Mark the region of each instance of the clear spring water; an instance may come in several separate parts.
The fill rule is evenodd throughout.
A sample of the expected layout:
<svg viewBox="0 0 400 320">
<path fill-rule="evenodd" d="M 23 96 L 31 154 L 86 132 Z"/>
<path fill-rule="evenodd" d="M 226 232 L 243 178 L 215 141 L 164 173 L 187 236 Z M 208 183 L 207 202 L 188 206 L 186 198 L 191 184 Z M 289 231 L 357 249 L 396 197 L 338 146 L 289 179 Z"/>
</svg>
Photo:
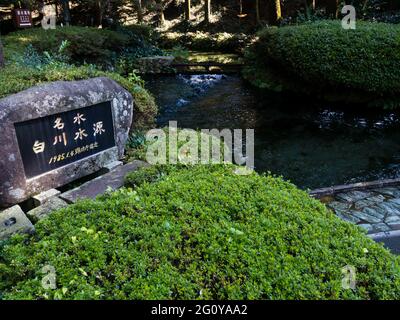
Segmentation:
<svg viewBox="0 0 400 320">
<path fill-rule="evenodd" d="M 268 95 L 259 93 L 245 85 L 239 76 L 211 75 L 180 75 L 148 78 L 147 87 L 154 95 L 160 108 L 158 120 L 159 126 L 164 126 L 171 120 L 177 120 L 179 127 L 197 129 L 210 128 L 251 128 L 255 129 L 255 169 L 260 172 L 269 171 L 291 181 L 302 188 L 315 188 L 354 182 L 400 177 L 400 112 L 385 111 L 364 107 L 334 106 L 328 103 L 299 99 L 284 95 Z"/>
</svg>

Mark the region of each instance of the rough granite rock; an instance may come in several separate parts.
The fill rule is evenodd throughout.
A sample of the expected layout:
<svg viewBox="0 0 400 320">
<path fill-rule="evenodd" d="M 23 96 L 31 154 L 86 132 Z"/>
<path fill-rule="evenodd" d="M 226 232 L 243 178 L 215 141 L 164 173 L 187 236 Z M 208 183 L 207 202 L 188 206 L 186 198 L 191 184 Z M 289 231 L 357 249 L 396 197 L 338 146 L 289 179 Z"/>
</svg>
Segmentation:
<svg viewBox="0 0 400 320">
<path fill-rule="evenodd" d="M 106 165 L 122 158 L 133 115 L 133 99 L 131 94 L 111 79 L 104 77 L 100 77 L 87 80 L 66 82 L 61 81 L 34 87 L 0 100 L 0 142 L 2 149 L 0 156 L 0 207 L 6 207 L 23 201 L 35 194 L 64 185 L 79 178 L 97 171 Z M 32 178 L 26 179 L 23 163 L 18 144 L 14 123 L 26 121 L 94 105 L 106 101 L 111 101 L 111 106 L 113 118 L 115 147 L 100 152 Z"/>
<path fill-rule="evenodd" d="M 18 204 L 14 206 L 9 208 L 1 212 L 0 213 L 0 241 L 9 238 L 12 234 L 17 233 L 34 233 L 34 227 L 31 222 L 26 216 Z"/>
<path fill-rule="evenodd" d="M 50 189 L 38 194 L 33 196 L 32 198 L 35 206 L 39 206 L 44 204 L 45 203 L 50 199 L 62 193 L 59 190 L 55 189 Z"/>
<path fill-rule="evenodd" d="M 118 166 L 112 171 L 87 182 L 76 188 L 66 192 L 60 195 L 60 199 L 61 198 L 69 203 L 74 203 L 81 199 L 89 198 L 93 199 L 109 190 L 115 190 L 123 186 L 125 177 L 127 173 L 137 170 L 142 167 L 148 166 L 149 164 L 145 162 L 137 160 L 135 160 L 122 166 Z"/>
<path fill-rule="evenodd" d="M 46 217 L 52 212 L 67 206 L 68 204 L 63 200 L 57 197 L 53 197 L 48 200 L 42 205 L 31 210 L 26 213 L 29 218 L 34 222 L 35 222 L 42 219 Z"/>
</svg>

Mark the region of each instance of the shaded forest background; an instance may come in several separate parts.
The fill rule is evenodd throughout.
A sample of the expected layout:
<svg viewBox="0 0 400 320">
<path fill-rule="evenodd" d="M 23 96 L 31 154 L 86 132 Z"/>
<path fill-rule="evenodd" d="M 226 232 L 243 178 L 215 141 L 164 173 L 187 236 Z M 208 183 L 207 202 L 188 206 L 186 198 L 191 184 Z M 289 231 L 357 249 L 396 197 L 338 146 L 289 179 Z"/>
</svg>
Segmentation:
<svg viewBox="0 0 400 320">
<path fill-rule="evenodd" d="M 356 6 L 358 18 L 396 23 L 400 22 L 398 11 L 400 7 L 400 0 L 358 0 L 350 1 L 328 0 L 77 0 L 69 1 L 65 0 L 35 1 L 30 0 L 20 1 L 13 1 L 0 0 L 0 29 L 3 34 L 15 30 L 12 20 L 12 8 L 24 8 L 32 10 L 35 24 L 39 25 L 42 18 L 43 9 L 52 6 L 54 12 L 57 17 L 57 24 L 70 25 L 77 25 L 99 27 L 111 27 L 122 24 L 130 24 L 143 23 L 166 30 L 175 31 L 188 31 L 205 30 L 211 32 L 253 32 L 261 26 L 277 24 L 288 24 L 306 20 L 329 19 L 340 17 L 340 8 L 347 3 Z"/>
</svg>

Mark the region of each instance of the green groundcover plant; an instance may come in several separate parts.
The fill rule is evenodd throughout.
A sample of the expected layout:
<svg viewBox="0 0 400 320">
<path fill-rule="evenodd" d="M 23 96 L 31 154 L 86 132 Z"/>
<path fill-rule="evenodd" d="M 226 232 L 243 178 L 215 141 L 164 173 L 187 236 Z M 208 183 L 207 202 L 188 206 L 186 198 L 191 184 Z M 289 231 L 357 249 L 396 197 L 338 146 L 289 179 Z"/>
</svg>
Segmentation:
<svg viewBox="0 0 400 320">
<path fill-rule="evenodd" d="M 18 235 L 2 246 L 0 252 L 0 286 L 4 299 L 381 299 L 400 298 L 400 267 L 398 258 L 367 237 L 361 229 L 339 219 L 322 204 L 291 184 L 273 176 L 253 174 L 243 176 L 235 174 L 235 168 L 231 164 L 187 167 L 152 167 L 127 176 L 127 187 L 105 195 L 95 200 L 85 200 L 56 212 L 36 224 L 35 236 Z M 356 289 L 343 289 L 343 266 L 353 266 L 356 271 Z M 53 266 L 56 273 L 56 289 L 44 289 L 42 267 Z"/>
<path fill-rule="evenodd" d="M 90 63 L 95 64 L 101 67 L 111 69 L 119 66 L 123 61 L 144 56 L 161 54 L 163 52 L 152 44 L 155 43 L 155 32 L 143 26 L 120 27 L 117 31 L 87 27 L 70 26 L 68 27 L 58 27 L 53 30 L 45 30 L 41 28 L 34 28 L 11 33 L 4 38 L 6 60 L 14 60 L 16 56 L 23 55 L 29 45 L 39 53 L 50 52 L 56 52 L 63 41 L 69 44 L 65 49 L 64 54 L 68 61 L 78 64 Z M 124 72 L 129 74 L 132 70 L 125 69 Z"/>
<path fill-rule="evenodd" d="M 288 90 L 328 96 L 332 99 L 362 101 L 377 101 L 396 99 L 400 92 L 400 26 L 390 24 L 366 22 L 357 22 L 355 30 L 346 30 L 341 27 L 340 21 L 320 21 L 293 26 L 265 28 L 258 35 L 258 39 L 247 52 L 247 66 L 244 71 L 245 77 L 258 87 L 279 91 Z"/>
<path fill-rule="evenodd" d="M 126 35 L 111 30 L 83 27 L 69 26 L 71 27 L 59 27 L 53 30 L 45 30 L 41 28 L 36 28 L 24 30 L 12 33 L 4 37 L 4 44 L 6 51 L 6 59 L 13 59 L 14 56 L 22 54 L 27 46 L 30 45 L 40 52 L 48 51 L 51 52 L 57 50 L 62 41 L 68 41 L 70 44 L 65 52 L 66 56 L 75 62 L 79 62 L 96 63 L 101 64 L 112 59 L 116 52 L 120 52 L 124 47 L 129 45 L 130 38 Z"/>
</svg>

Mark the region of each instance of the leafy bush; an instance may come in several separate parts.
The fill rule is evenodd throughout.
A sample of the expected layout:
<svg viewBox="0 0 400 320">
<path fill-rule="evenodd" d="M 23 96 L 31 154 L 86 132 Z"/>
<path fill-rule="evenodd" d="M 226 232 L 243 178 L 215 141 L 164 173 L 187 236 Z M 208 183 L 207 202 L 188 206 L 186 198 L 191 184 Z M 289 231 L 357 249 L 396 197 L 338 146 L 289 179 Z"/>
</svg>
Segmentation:
<svg viewBox="0 0 400 320">
<path fill-rule="evenodd" d="M 302 91 L 314 94 L 330 94 L 332 99 L 344 99 L 366 101 L 395 98 L 400 92 L 400 26 L 380 23 L 358 22 L 355 30 L 346 30 L 342 28 L 339 21 L 323 21 L 301 25 L 276 28 L 266 28 L 260 32 L 258 41 L 248 50 L 247 55 L 248 66 L 244 73 L 247 78 L 259 87 L 264 87 L 274 90 L 283 90 Z"/>
<path fill-rule="evenodd" d="M 158 34 L 151 26 L 140 24 L 138 25 L 122 26 L 118 27 L 117 31 L 122 34 L 128 37 L 129 41 L 128 45 L 124 48 L 118 57 L 116 65 L 116 69 L 119 73 L 126 74 L 137 68 L 137 59 L 143 57 L 162 55 L 165 53 L 157 47 Z"/>
<path fill-rule="evenodd" d="M 29 44 L 33 46 L 39 53 L 48 52 L 56 52 L 63 41 L 68 41 L 69 45 L 66 49 L 64 53 L 73 63 L 92 63 L 110 66 L 115 62 L 117 53 L 121 52 L 123 48 L 127 46 L 130 40 L 128 36 L 111 30 L 83 27 L 70 26 L 68 27 L 45 30 L 41 28 L 28 29 L 12 33 L 4 38 L 5 50 L 7 54 L 6 58 L 11 59 L 16 55 L 22 55 Z"/>
<path fill-rule="evenodd" d="M 152 183 L 162 179 L 169 170 L 174 167 L 167 165 L 158 165 L 146 167 L 136 171 L 129 173 L 125 178 L 125 185 L 133 188 L 137 187 L 145 183 Z"/>
<path fill-rule="evenodd" d="M 171 55 L 175 58 L 174 61 L 184 63 L 184 62 L 188 62 L 190 55 L 189 51 L 180 45 L 176 46 L 174 46 L 170 52 Z"/>
<path fill-rule="evenodd" d="M 56 212 L 36 224 L 36 233 L 33 237 L 16 235 L 0 251 L 0 281 L 5 299 L 360 299 L 400 299 L 400 267 L 398 258 L 367 237 L 360 228 L 339 219 L 321 204 L 293 185 L 278 178 L 253 174 L 241 177 L 233 173 L 234 166 L 191 166 L 184 169 L 169 168 L 163 178 L 154 183 L 144 183 L 136 189 L 122 189 L 94 200 L 85 200 Z M 355 290 L 342 288 L 342 268 L 347 265 L 356 267 L 357 284 Z M 56 273 L 56 289 L 44 289 L 41 284 L 44 275 L 41 268 L 45 265 L 54 266 Z M 145 169 L 147 174 L 156 169 Z"/>
<path fill-rule="evenodd" d="M 146 42 L 153 45 L 157 45 L 160 36 L 159 34 L 154 27 L 144 24 L 132 24 L 134 25 L 120 26 L 118 27 L 116 31 L 123 34 L 128 35 L 130 40 L 130 44 L 135 44 L 138 42 Z"/>
<path fill-rule="evenodd" d="M 145 56 L 160 55 L 164 52 L 156 47 L 157 34 L 150 27 L 142 25 L 133 25 L 135 26 L 120 27 L 115 31 L 110 30 L 84 27 L 72 27 L 58 28 L 54 30 L 32 29 L 16 32 L 5 37 L 5 43 L 7 59 L 14 60 L 14 57 L 25 56 L 27 52 L 32 54 L 32 49 L 40 55 L 46 53 L 52 55 L 57 54 L 58 50 L 63 43 L 69 43 L 63 52 L 67 61 L 74 64 L 80 64 L 91 63 L 109 69 L 115 69 L 119 72 L 125 75 L 135 69 L 136 59 Z"/>
<path fill-rule="evenodd" d="M 62 41 L 62 42 L 57 52 L 50 53 L 47 51 L 40 53 L 30 44 L 26 48 L 22 56 L 17 56 L 14 61 L 18 65 L 30 67 L 40 69 L 49 65 L 63 66 L 68 64 L 69 59 L 64 53 L 66 49 L 69 45 L 69 41 Z"/>
<path fill-rule="evenodd" d="M 46 65 L 41 68 L 35 68 L 25 67 L 14 64 L 10 64 L 0 71 L 0 98 L 29 88 L 33 86 L 49 82 L 62 80 L 66 81 L 79 80 L 102 76 L 108 77 L 116 81 L 133 95 L 135 101 L 134 106 L 134 129 L 151 127 L 153 125 L 157 111 L 157 107 L 153 98 L 143 87 L 143 83 L 141 79 L 133 76 L 126 78 L 116 73 L 107 72 L 98 70 L 92 66 L 82 66 L 78 67 L 65 65 Z"/>
<path fill-rule="evenodd" d="M 252 38 L 251 36 L 243 34 L 221 33 L 210 33 L 198 31 L 199 32 L 188 32 L 184 33 L 176 32 L 166 32 L 160 35 L 160 42 L 161 46 L 170 49 L 178 45 L 189 48 L 192 50 L 207 51 L 218 51 L 231 53 L 232 52 L 237 53 L 243 50 Z"/>
</svg>

